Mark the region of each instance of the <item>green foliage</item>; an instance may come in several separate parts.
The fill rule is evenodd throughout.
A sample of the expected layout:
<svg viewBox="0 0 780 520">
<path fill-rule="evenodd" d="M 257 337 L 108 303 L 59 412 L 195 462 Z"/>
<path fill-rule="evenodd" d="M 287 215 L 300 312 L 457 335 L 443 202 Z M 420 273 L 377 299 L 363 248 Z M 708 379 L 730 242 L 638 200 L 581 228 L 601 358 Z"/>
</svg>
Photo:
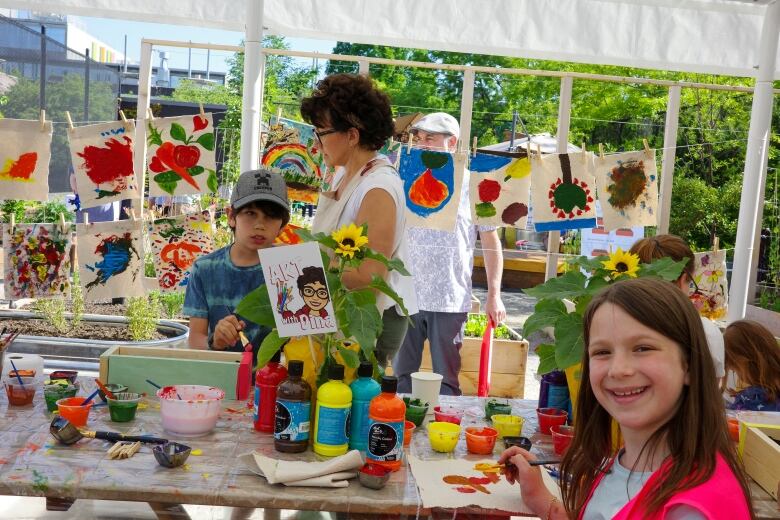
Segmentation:
<svg viewBox="0 0 780 520">
<path fill-rule="evenodd" d="M 73 274 L 73 279 L 71 287 L 71 313 L 72 311 L 71 324 L 72 328 L 77 329 L 83 321 L 83 317 L 85 306 L 83 291 L 80 285 L 80 275 L 77 267 Z"/>
<path fill-rule="evenodd" d="M 33 207 L 35 208 L 32 218 L 32 222 L 37 223 L 52 223 L 59 222 L 59 215 L 62 214 L 67 222 L 74 222 L 74 214 L 66 207 L 64 203 L 57 201 L 48 201 L 40 203 Z"/>
<path fill-rule="evenodd" d="M 10 215 L 14 215 L 15 222 L 20 223 L 25 222 L 26 207 L 31 203 L 27 201 L 9 199 L 3 201 L 0 205 L 0 210 L 2 210 L 2 215 L 0 218 L 3 222 L 10 223 Z"/>
<path fill-rule="evenodd" d="M 35 312 L 40 315 L 43 319 L 54 327 L 57 332 L 64 334 L 69 330 L 68 322 L 65 316 L 66 308 L 66 304 L 65 299 L 61 297 L 55 298 L 41 298 L 36 300 L 34 306 Z"/>
<path fill-rule="evenodd" d="M 152 339 L 157 329 L 157 324 L 161 315 L 161 307 L 158 296 L 154 292 L 147 297 L 133 297 L 128 299 L 126 314 L 128 321 L 128 331 L 133 341 L 147 341 Z"/>
<path fill-rule="evenodd" d="M 473 337 L 482 338 L 487 327 L 487 316 L 483 314 L 469 314 L 465 323 L 464 334 L 467 337 Z M 498 339 L 510 340 L 513 339 L 512 335 L 508 328 L 503 324 L 499 324 L 494 329 L 493 334 L 493 338 Z"/>
<path fill-rule="evenodd" d="M 614 281 L 620 279 L 625 279 L 627 275 L 618 273 L 607 268 L 603 263 L 611 259 L 607 255 L 591 259 L 583 256 L 569 260 L 569 268 L 563 275 L 551 279 L 540 285 L 525 290 L 526 293 L 538 299 L 533 313 L 527 319 L 523 328 L 523 335 L 527 337 L 531 334 L 548 327 L 554 329 L 555 345 L 540 345 L 537 349 L 540 359 L 539 375 L 558 369 L 565 369 L 581 361 L 584 349 L 583 316 L 588 304 L 595 294 Z M 677 262 L 667 257 L 639 266 L 636 276 L 654 276 L 671 282 L 680 277 L 687 260 Z M 563 299 L 569 300 L 575 307 L 569 313 Z M 583 274 L 582 270 L 587 271 L 588 275 Z"/>
<path fill-rule="evenodd" d="M 162 316 L 168 319 L 171 319 L 179 317 L 184 304 L 185 292 L 170 292 L 152 291 L 151 294 L 159 301 Z"/>
</svg>

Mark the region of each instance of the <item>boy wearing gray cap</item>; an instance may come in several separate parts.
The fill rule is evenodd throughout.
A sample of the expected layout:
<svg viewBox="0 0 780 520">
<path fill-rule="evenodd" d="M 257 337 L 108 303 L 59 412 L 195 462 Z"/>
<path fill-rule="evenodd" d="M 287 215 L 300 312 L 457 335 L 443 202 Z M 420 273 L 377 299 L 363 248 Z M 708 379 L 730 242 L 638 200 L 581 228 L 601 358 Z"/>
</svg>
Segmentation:
<svg viewBox="0 0 780 520">
<path fill-rule="evenodd" d="M 289 220 L 290 214 L 286 184 L 281 175 L 265 169 L 243 172 L 235 185 L 231 198 L 231 206 L 228 210 L 228 222 L 234 233 L 233 243 L 198 259 L 194 264 L 186 291 L 183 314 L 189 316 L 189 348 L 237 351 L 244 351 L 238 335 L 243 330 L 252 343 L 255 360 L 259 345 L 270 330 L 244 321 L 234 313 L 237 305 L 248 293 L 265 282 L 257 250 L 270 247 Z"/>
</svg>

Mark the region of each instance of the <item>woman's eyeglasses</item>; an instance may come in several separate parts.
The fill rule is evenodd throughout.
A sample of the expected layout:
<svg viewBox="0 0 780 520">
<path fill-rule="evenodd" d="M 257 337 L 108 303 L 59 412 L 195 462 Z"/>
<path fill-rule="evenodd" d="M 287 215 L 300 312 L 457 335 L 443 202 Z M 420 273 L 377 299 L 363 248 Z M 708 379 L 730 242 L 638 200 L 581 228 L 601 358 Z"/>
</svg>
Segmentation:
<svg viewBox="0 0 780 520">
<path fill-rule="evenodd" d="M 333 133 L 339 132 L 339 130 L 331 128 L 326 130 L 318 131 L 315 130 L 314 132 L 317 138 L 320 145 L 322 145 L 323 144 L 322 139 L 323 137 Z"/>
</svg>

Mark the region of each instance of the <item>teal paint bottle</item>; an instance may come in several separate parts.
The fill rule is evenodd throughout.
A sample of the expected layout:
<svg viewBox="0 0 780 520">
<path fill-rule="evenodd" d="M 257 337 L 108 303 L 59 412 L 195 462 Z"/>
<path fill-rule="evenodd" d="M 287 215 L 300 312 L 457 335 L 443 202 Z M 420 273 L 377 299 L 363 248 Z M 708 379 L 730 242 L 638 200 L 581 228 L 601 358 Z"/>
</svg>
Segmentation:
<svg viewBox="0 0 780 520">
<path fill-rule="evenodd" d="M 349 448 L 366 452 L 368 440 L 369 414 L 369 406 L 372 399 L 381 393 L 381 385 L 372 378 L 373 372 L 373 367 L 371 363 L 367 362 L 362 362 L 358 369 L 358 379 L 352 382 L 350 386 L 353 395 L 351 415 L 351 420 Z"/>
</svg>

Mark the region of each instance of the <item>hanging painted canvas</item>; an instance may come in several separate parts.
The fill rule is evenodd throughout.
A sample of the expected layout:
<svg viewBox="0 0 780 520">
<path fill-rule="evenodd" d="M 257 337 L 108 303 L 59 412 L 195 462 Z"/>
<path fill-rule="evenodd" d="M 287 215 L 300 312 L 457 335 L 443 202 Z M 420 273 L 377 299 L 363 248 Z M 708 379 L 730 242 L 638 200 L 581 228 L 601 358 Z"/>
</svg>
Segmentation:
<svg viewBox="0 0 780 520">
<path fill-rule="evenodd" d="M 133 159 L 135 125 L 131 120 L 126 123 L 114 122 L 78 127 L 68 130 L 68 136 L 77 189 L 81 208 L 89 208 L 116 201 L 138 197 L 137 184 L 134 172 Z"/>
<path fill-rule="evenodd" d="M 280 123 L 272 126 L 266 141 L 261 161 L 262 165 L 283 175 L 288 186 L 288 197 L 293 200 L 316 204 L 320 191 L 323 187 L 324 172 L 327 168 L 323 162 L 323 156 L 311 126 L 283 119 Z"/>
<path fill-rule="evenodd" d="M 52 123 L 48 121 L 42 123 L 36 120 L 0 119 L 0 199 L 14 199 L 48 201 L 48 183 L 50 152 L 53 129 Z"/>
<path fill-rule="evenodd" d="M 726 257 L 726 250 L 694 253 L 694 275 L 689 287 L 689 297 L 701 316 L 714 320 L 719 320 L 725 318 L 728 305 L 728 293 Z"/>
<path fill-rule="evenodd" d="M 531 160 L 532 168 L 531 197 L 533 201 L 535 230 L 539 232 L 548 231 L 563 231 L 571 229 L 592 228 L 596 226 L 595 202 L 595 180 L 593 176 L 593 153 L 580 153 L 558 154 L 541 158 L 534 155 Z"/>
<path fill-rule="evenodd" d="M 469 197 L 473 222 L 478 225 L 509 226 L 525 227 L 528 214 L 531 174 L 530 161 L 526 158 L 514 158 L 478 153 L 470 159 L 469 166 L 470 176 Z"/>
<path fill-rule="evenodd" d="M 451 153 L 432 151 L 413 148 L 409 150 L 404 148 L 401 152 L 399 172 L 403 181 L 407 208 L 407 225 L 411 226 L 450 231 L 454 230 L 461 191 L 465 158 L 465 153 Z"/>
<path fill-rule="evenodd" d="M 86 301 L 94 301 L 122 297 L 131 297 L 143 295 L 143 257 L 141 241 L 141 221 L 127 220 L 123 221 L 93 223 L 77 226 L 77 248 L 80 267 L 80 281 Z"/>
<path fill-rule="evenodd" d="M 3 243 L 5 254 L 4 262 L 5 270 L 4 274 L 6 298 L 13 300 L 25 298 L 42 298 L 60 295 L 66 296 L 70 295 L 70 266 L 71 230 L 69 225 L 63 230 L 60 224 L 16 224 L 12 230 L 10 224 L 4 227 Z"/>
<path fill-rule="evenodd" d="M 442 508 L 455 509 L 473 506 L 515 514 L 526 515 L 532 513 L 531 509 L 524 503 L 519 486 L 510 484 L 500 472 L 494 461 L 487 460 L 483 461 L 459 459 L 422 460 L 410 454 L 409 464 L 420 494 L 424 508 Z M 541 471 L 542 477 L 545 485 L 554 496 L 560 498 L 560 490 L 555 482 L 546 471 Z"/>
<path fill-rule="evenodd" d="M 276 247 L 258 250 L 279 336 L 284 337 L 307 335 L 338 331 L 318 244 L 313 241 L 302 244 Z"/>
<path fill-rule="evenodd" d="M 198 258 L 213 251 L 214 247 L 214 234 L 211 213 L 206 211 L 169 218 L 156 219 L 150 225 L 149 236 L 154 256 L 154 265 L 159 286 L 162 291 L 180 291 L 185 289 L 188 283 L 192 265 Z"/>
<path fill-rule="evenodd" d="M 605 229 L 609 231 L 620 228 L 639 226 L 653 226 L 657 225 L 658 179 L 654 150 L 649 150 L 608 155 L 595 158 L 596 172 L 598 188 L 598 197 L 602 209 Z"/>
<path fill-rule="evenodd" d="M 215 135 L 211 113 L 202 115 L 160 118 L 148 121 L 147 141 L 149 145 L 147 155 L 147 165 L 149 172 L 149 196 L 201 194 L 216 192 L 218 187 L 215 157 Z"/>
</svg>

